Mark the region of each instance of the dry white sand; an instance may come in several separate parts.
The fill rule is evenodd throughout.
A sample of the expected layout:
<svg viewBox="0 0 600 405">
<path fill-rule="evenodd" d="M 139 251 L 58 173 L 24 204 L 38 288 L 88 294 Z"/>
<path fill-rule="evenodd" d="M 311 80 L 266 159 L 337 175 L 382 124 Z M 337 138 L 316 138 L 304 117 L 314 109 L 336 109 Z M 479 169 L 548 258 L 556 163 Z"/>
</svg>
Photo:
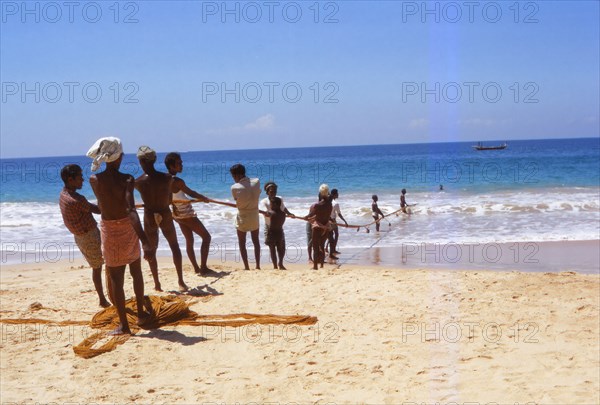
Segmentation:
<svg viewBox="0 0 600 405">
<path fill-rule="evenodd" d="M 599 313 L 600 287 L 598 275 L 436 270 L 405 270 L 361 266 L 336 268 L 330 265 L 319 271 L 308 270 L 307 265 L 291 265 L 289 270 L 241 271 L 237 263 L 213 263 L 214 268 L 232 272 L 218 279 L 196 277 L 186 264 L 185 280 L 203 296 L 191 308 L 201 314 L 225 314 L 246 312 L 287 315 L 303 314 L 319 317 L 315 326 L 254 325 L 239 328 L 195 327 L 171 327 L 139 333 L 114 351 L 88 360 L 76 356 L 72 349 L 90 332 L 89 328 L 1 324 L 0 388 L 2 402 L 155 403 L 246 403 L 250 402 L 303 403 L 487 403 L 600 404 Z M 87 320 L 99 310 L 89 268 L 79 261 L 44 264 L 3 266 L 1 273 L 1 318 L 39 318 L 57 320 Z M 172 263 L 161 258 L 160 274 L 164 289 L 175 289 L 177 283 Z M 144 265 L 146 294 L 154 294 L 148 267 Z M 126 296 L 132 295 L 130 276 L 126 277 Z M 29 309 L 33 302 L 40 302 L 45 309 Z"/>
</svg>

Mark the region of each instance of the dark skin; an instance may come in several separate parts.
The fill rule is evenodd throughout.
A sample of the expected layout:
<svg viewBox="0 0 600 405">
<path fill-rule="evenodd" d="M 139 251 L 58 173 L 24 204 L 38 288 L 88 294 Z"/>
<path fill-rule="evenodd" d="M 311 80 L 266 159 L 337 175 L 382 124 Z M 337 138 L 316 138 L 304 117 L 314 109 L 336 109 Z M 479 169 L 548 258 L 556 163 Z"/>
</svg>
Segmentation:
<svg viewBox="0 0 600 405">
<path fill-rule="evenodd" d="M 247 252 L 246 245 L 246 232 L 236 230 L 237 232 L 238 241 L 240 252 L 244 265 L 244 270 L 250 270 L 249 265 Z M 260 269 L 260 250 L 259 233 L 259 229 L 250 232 L 252 242 L 254 247 L 254 251 L 256 264 L 256 270 Z M 246 176 L 238 174 L 231 174 L 234 181 L 237 183 Z"/>
<path fill-rule="evenodd" d="M 205 276 L 215 275 L 214 271 L 207 267 L 207 262 L 210 246 L 211 236 L 202 223 L 196 216 L 189 218 L 173 218 L 179 225 L 182 232 L 186 240 L 186 251 L 189 259 L 193 266 L 196 273 Z M 205 196 L 191 189 L 186 185 L 185 181 L 175 176 L 183 171 L 183 163 L 181 159 L 177 159 L 174 164 L 168 167 L 169 173 L 174 176 L 171 189 L 171 193 L 175 193 L 182 191 L 187 195 L 206 203 L 210 201 Z M 200 236 L 202 240 L 200 252 L 201 256 L 201 263 L 198 267 L 194 250 L 194 233 Z"/>
<path fill-rule="evenodd" d="M 102 271 L 102 266 L 93 269 L 92 280 L 99 298 L 99 305 L 105 308 L 111 305 L 109 301 L 105 298 L 103 290 L 101 275 Z M 69 191 L 75 192 L 81 189 L 84 181 L 82 173 L 80 172 L 74 177 L 68 178 L 65 186 Z M 101 214 L 100 210 L 98 206 L 90 203 L 90 211 L 95 214 Z"/>
<path fill-rule="evenodd" d="M 337 253 L 338 253 L 336 249 L 339 237 L 339 231 L 336 226 L 330 234 L 329 238 L 330 246 L 330 253 L 331 251 L 330 257 L 334 259 L 338 259 L 332 254 Z M 331 195 L 332 199 L 337 199 L 339 196 L 338 192 L 333 192 Z M 344 218 L 340 211 L 338 215 L 343 222 L 344 220 L 345 225 L 348 225 L 347 221 Z"/>
<path fill-rule="evenodd" d="M 323 268 L 325 256 L 325 243 L 329 234 L 328 225 L 330 219 L 332 208 L 332 199 L 330 195 L 325 197 L 322 197 L 318 203 L 312 205 L 306 219 L 318 225 L 312 227 L 312 246 L 314 262 L 313 263 L 313 269 L 317 271 L 319 262 L 321 264 L 321 268 Z"/>
<path fill-rule="evenodd" d="M 275 197 L 276 197 L 278 188 L 276 185 L 272 185 L 266 189 L 267 196 L 268 196 L 270 200 Z M 290 212 L 286 207 L 283 211 L 286 215 L 292 218 L 295 218 L 295 215 Z"/>
<path fill-rule="evenodd" d="M 373 198 L 372 208 L 373 216 L 376 221 L 376 231 L 380 231 L 380 222 L 376 220 L 378 220 L 380 214 L 383 219 L 385 215 L 379 208 L 377 204 L 378 199 L 376 195 Z"/>
<path fill-rule="evenodd" d="M 308 259 L 310 264 L 312 264 L 314 259 L 313 258 L 312 250 L 313 252 L 312 238 L 312 228 L 310 228 L 310 239 L 307 247 Z M 311 226 L 309 222 L 307 226 Z M 308 216 L 304 218 L 308 219 Z"/>
<path fill-rule="evenodd" d="M 405 199 L 406 190 L 402 190 L 402 193 L 400 197 L 400 202 L 401 208 L 403 213 L 407 213 L 406 207 L 408 206 Z"/>
<path fill-rule="evenodd" d="M 179 290 L 182 292 L 189 290 L 183 279 L 182 262 L 182 257 L 178 242 L 171 212 L 169 207 L 172 198 L 171 189 L 172 189 L 173 177 L 169 174 L 157 171 L 154 167 L 155 161 L 151 160 L 139 159 L 140 165 L 145 173 L 135 180 L 135 187 L 140 194 L 144 203 L 144 225 L 145 231 L 150 243 L 155 249 L 158 245 L 158 230 L 160 229 L 163 235 L 168 242 L 173 256 L 173 261 L 176 268 L 178 278 Z M 155 253 L 153 256 L 148 259 L 154 282 L 156 291 L 162 291 L 158 275 L 158 265 Z M 159 225 L 157 225 L 154 214 L 160 214 L 162 219 Z"/>
<path fill-rule="evenodd" d="M 285 244 L 282 240 L 281 246 L 277 246 L 275 252 L 275 249 L 270 247 L 270 251 L 275 270 L 278 268 L 276 260 L 277 259 L 273 260 L 274 254 L 278 253 L 280 258 L 279 263 L 279 268 L 285 270 L 287 269 L 283 265 L 283 259 L 285 252 Z M 276 197 L 277 193 L 278 187 L 273 183 L 266 188 L 266 192 L 270 202 L 271 201 Z M 277 211 L 282 211 L 284 214 L 284 221 L 286 215 L 292 218 L 296 218 L 296 216 L 287 209 L 287 207 L 283 210 L 281 210 L 281 205 L 279 205 Z M 273 223 L 272 214 L 275 210 L 271 202 L 270 205 L 272 209 L 268 211 L 265 215 L 271 218 L 271 224 Z M 271 227 L 272 225 L 268 226 Z M 280 224 L 283 225 L 283 223 Z"/>
<path fill-rule="evenodd" d="M 141 241 L 145 259 L 152 257 L 155 253 L 144 232 L 138 215 L 135 206 L 133 194 L 134 188 L 134 180 L 132 176 L 119 171 L 123 155 L 117 161 L 106 163 L 106 170 L 90 177 L 90 184 L 98 200 L 102 218 L 106 220 L 114 220 L 129 218 L 136 233 Z M 111 280 L 112 298 L 118 314 L 120 322 L 120 326 L 111 333 L 115 335 L 122 334 L 131 334 L 125 311 L 124 276 L 125 266 L 111 267 L 107 266 Z M 142 325 L 148 321 L 150 317 L 149 313 L 144 311 L 144 283 L 141 268 L 141 258 L 129 264 L 130 273 L 132 277 L 138 312 L 138 325 Z"/>
<path fill-rule="evenodd" d="M 281 230 L 285 221 L 286 217 L 285 213 L 281 209 L 281 205 L 273 201 L 272 200 L 271 205 L 272 209 L 265 214 L 270 217 L 270 229 L 275 230 Z M 275 269 L 287 270 L 283 264 L 283 259 L 285 255 L 285 242 L 282 240 L 275 245 L 269 245 L 271 259 Z"/>
</svg>

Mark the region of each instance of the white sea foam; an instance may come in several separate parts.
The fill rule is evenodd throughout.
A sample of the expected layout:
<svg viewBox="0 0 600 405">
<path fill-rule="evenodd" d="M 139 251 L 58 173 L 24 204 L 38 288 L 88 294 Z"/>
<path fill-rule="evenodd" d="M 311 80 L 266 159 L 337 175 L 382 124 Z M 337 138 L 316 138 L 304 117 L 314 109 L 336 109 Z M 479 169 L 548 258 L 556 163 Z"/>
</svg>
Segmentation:
<svg viewBox="0 0 600 405">
<path fill-rule="evenodd" d="M 372 245 L 394 247 L 408 242 L 419 243 L 486 243 L 576 240 L 598 240 L 600 233 L 599 189 L 575 188 L 538 191 L 500 192 L 477 195 L 457 192 L 407 193 L 407 203 L 419 203 L 412 207 L 413 215 L 390 216 L 381 222 L 381 232 L 376 233 L 374 225 L 369 227 L 370 231 L 340 228 L 340 247 L 367 247 Z M 73 237 L 64 226 L 58 205 L 54 203 L 0 203 L 0 227 L 2 263 L 29 262 L 66 258 L 72 255 L 79 258 L 79 253 L 73 242 Z M 212 235 L 213 250 L 235 250 L 237 243 L 234 227 L 235 209 L 213 204 L 195 204 L 198 216 Z M 350 224 L 366 224 L 372 221 L 370 195 L 342 194 L 339 201 L 343 215 Z M 286 241 L 290 249 L 304 248 L 306 244 L 305 221 L 288 219 L 285 225 Z M 315 198 L 284 197 L 288 209 L 296 215 L 306 215 Z M 379 208 L 388 213 L 399 209 L 399 196 L 379 194 Z M 167 254 L 168 245 L 161 236 L 159 254 Z M 184 246 L 183 236 L 179 233 L 180 244 Z"/>
</svg>

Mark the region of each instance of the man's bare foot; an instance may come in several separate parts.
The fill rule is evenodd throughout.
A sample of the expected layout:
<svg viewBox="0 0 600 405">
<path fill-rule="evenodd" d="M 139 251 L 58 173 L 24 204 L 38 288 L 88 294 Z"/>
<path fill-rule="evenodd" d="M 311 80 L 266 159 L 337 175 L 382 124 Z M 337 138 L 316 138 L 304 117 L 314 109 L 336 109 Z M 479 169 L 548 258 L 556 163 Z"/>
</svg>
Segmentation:
<svg viewBox="0 0 600 405">
<path fill-rule="evenodd" d="M 274 269 L 278 269 L 278 266 L 276 265 L 274 265 Z"/>
<path fill-rule="evenodd" d="M 285 268 L 283 264 L 279 264 L 279 269 L 282 270 L 287 270 L 287 269 L 286 266 Z"/>
<path fill-rule="evenodd" d="M 162 292 L 163 292 L 162 287 L 161 289 L 161 284 L 159 283 L 154 285 L 156 286 L 154 287 L 155 291 Z"/>
<path fill-rule="evenodd" d="M 198 274 L 199 275 L 203 277 L 218 277 L 219 275 L 219 273 L 207 267 L 207 268 L 201 270 Z"/>
<path fill-rule="evenodd" d="M 260 266 L 256 266 L 255 269 L 257 270 L 261 270 Z"/>
<path fill-rule="evenodd" d="M 111 303 L 109 301 L 104 298 L 100 300 L 99 305 L 104 308 L 107 308 L 111 306 Z"/>
<path fill-rule="evenodd" d="M 145 326 L 145 325 L 149 324 L 152 319 L 152 316 L 148 313 L 144 311 L 140 312 L 138 312 L 138 318 L 137 325 L 141 327 Z"/>
<path fill-rule="evenodd" d="M 129 334 L 130 335 L 132 334 L 130 329 L 128 328 L 130 327 L 125 328 L 121 325 L 118 325 L 120 326 L 107 334 L 110 336 L 116 336 Z"/>
<path fill-rule="evenodd" d="M 189 290 L 188 286 L 183 282 L 180 282 L 179 285 L 179 291 L 181 292 L 185 292 Z"/>
</svg>

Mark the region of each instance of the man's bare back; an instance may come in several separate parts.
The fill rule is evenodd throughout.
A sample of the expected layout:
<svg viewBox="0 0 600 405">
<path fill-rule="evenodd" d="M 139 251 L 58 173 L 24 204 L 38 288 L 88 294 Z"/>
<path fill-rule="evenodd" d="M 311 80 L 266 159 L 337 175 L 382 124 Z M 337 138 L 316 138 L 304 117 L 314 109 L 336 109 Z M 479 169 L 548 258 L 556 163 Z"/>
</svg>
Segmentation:
<svg viewBox="0 0 600 405">
<path fill-rule="evenodd" d="M 332 209 L 331 199 L 328 196 L 317 203 L 313 204 L 309 213 L 309 217 L 314 217 L 314 219 L 319 225 L 326 226 L 329 222 Z"/>
<path fill-rule="evenodd" d="M 160 213 L 169 210 L 169 206 L 172 198 L 172 191 L 173 175 L 157 171 L 154 171 L 149 174 L 145 173 L 135 180 L 135 186 L 144 201 L 144 211 L 150 213 Z"/>
<path fill-rule="evenodd" d="M 173 176 L 168 173 L 160 172 L 155 169 L 156 155 L 155 151 L 145 145 L 138 149 L 137 157 L 141 166 L 145 173 L 135 180 L 135 187 L 139 191 L 144 203 L 144 229 L 151 245 L 156 249 L 159 241 L 158 234 L 159 228 L 167 241 L 173 254 L 173 259 L 177 273 L 180 292 L 189 290 L 183 279 L 182 258 L 173 221 L 171 210 Z M 155 255 L 148 260 L 155 284 L 155 290 L 162 291 L 161 285 L 158 274 L 158 264 Z"/>
<path fill-rule="evenodd" d="M 145 234 L 134 206 L 134 180 L 132 176 L 119 171 L 123 156 L 121 141 L 117 138 L 100 138 L 88 152 L 88 156 L 94 159 L 92 170 L 97 170 L 103 161 L 107 163 L 105 171 L 90 177 L 90 184 L 98 200 L 102 217 L 101 228 L 103 253 L 111 281 L 112 298 L 118 313 L 120 324 L 112 334 L 131 334 L 125 308 L 124 277 L 125 266 L 129 265 L 130 273 L 133 279 L 133 286 L 136 299 L 138 318 L 138 324 L 142 325 L 150 319 L 149 313 L 143 310 L 146 305 L 144 298 L 144 284 L 141 268 L 139 245 L 141 240 L 144 251 L 144 257 L 153 257 L 155 253 Z"/>
<path fill-rule="evenodd" d="M 98 174 L 92 175 L 89 180 L 98 199 L 98 203 L 101 210 L 101 218 L 108 220 L 115 220 L 124 218 L 129 215 L 129 202 L 126 200 L 127 190 L 132 194 L 134 186 L 134 181 L 133 176 L 116 171 L 105 171 Z"/>
</svg>

